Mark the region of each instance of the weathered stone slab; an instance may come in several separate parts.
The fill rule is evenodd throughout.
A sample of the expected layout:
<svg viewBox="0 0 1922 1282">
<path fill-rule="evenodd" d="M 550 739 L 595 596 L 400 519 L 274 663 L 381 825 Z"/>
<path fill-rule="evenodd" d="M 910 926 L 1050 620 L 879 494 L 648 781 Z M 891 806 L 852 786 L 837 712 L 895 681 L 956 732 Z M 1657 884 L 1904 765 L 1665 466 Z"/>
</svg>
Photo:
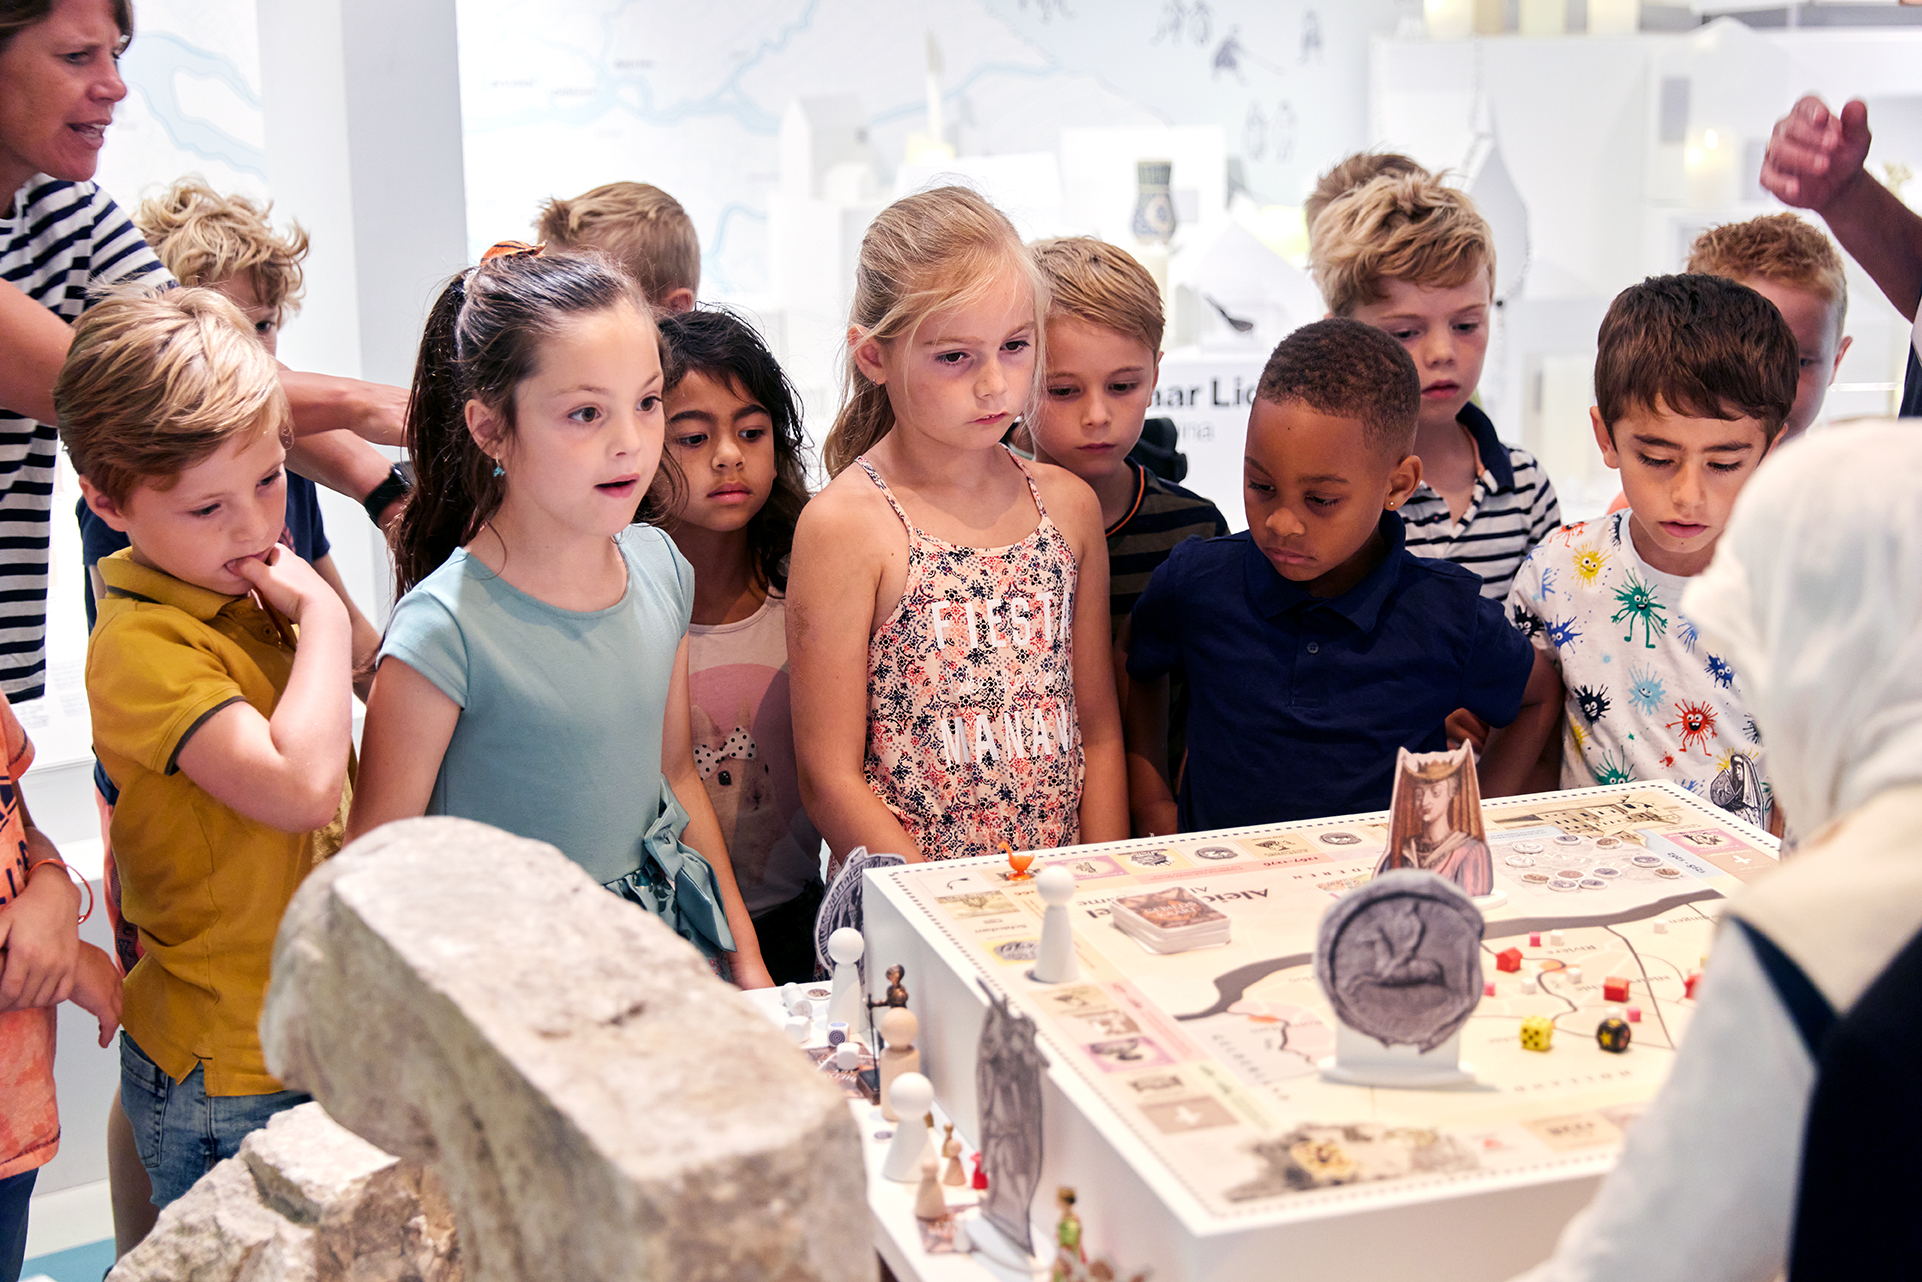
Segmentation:
<svg viewBox="0 0 1922 1282">
<path fill-rule="evenodd" d="M 450 1282 L 461 1280 L 452 1214 L 435 1180 L 415 1164 L 393 1157 L 336 1124 L 316 1103 L 278 1115 L 162 1213 L 152 1234 L 111 1271 L 112 1282 Z"/>
<path fill-rule="evenodd" d="M 424 819 L 390 825 L 357 842 L 303 884 L 282 924 L 262 1029 L 269 1065 L 291 1087 L 311 1092 L 341 1123 L 387 1151 L 424 1162 L 441 1177 L 456 1211 L 463 1267 L 474 1282 L 754 1279 L 837 1282 L 874 1276 L 864 1169 L 853 1122 L 838 1091 L 656 918 L 604 891 L 555 849 L 462 820 Z"/>
</svg>

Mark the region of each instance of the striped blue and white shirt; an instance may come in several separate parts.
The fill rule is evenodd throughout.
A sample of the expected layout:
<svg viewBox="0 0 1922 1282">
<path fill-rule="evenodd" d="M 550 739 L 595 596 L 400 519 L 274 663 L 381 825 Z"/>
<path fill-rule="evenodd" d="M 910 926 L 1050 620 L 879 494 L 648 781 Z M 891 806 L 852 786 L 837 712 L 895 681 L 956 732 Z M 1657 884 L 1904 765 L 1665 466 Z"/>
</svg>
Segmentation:
<svg viewBox="0 0 1922 1282">
<path fill-rule="evenodd" d="M 25 184 L 0 211 L 0 277 L 68 322 L 76 320 L 105 286 L 138 281 L 162 286 L 172 280 L 125 213 L 91 182 L 70 182 L 39 176 Z M 45 670 L 45 618 L 50 549 L 50 514 L 58 440 L 55 426 L 0 408 L 0 689 L 14 702 L 41 696 Z"/>
<path fill-rule="evenodd" d="M 1500 441 L 1488 416 L 1471 402 L 1458 414 L 1457 421 L 1473 435 L 1481 464 L 1470 501 L 1459 522 L 1453 519 L 1445 499 L 1423 481 L 1402 508 L 1407 549 L 1418 556 L 1450 560 L 1482 577 L 1482 597 L 1505 600 L 1518 569 L 1533 546 L 1561 526 L 1558 500 L 1546 474 L 1529 451 Z"/>
</svg>

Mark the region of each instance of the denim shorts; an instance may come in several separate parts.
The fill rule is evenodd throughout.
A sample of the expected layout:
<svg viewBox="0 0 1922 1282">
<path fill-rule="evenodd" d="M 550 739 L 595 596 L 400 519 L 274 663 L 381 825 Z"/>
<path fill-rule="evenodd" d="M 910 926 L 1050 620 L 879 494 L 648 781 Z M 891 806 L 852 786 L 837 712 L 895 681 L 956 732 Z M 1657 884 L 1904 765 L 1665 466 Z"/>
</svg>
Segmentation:
<svg viewBox="0 0 1922 1282">
<path fill-rule="evenodd" d="M 184 1081 L 174 1082 L 122 1030 L 120 1040 L 122 1104 L 132 1128 L 138 1154 L 152 1185 L 152 1204 L 163 1208 L 181 1195 L 218 1162 L 234 1155 L 247 1134 L 266 1125 L 272 1115 L 309 1101 L 310 1095 L 291 1091 L 239 1096 L 207 1096 L 204 1087 L 204 1068 L 198 1064 Z"/>
</svg>

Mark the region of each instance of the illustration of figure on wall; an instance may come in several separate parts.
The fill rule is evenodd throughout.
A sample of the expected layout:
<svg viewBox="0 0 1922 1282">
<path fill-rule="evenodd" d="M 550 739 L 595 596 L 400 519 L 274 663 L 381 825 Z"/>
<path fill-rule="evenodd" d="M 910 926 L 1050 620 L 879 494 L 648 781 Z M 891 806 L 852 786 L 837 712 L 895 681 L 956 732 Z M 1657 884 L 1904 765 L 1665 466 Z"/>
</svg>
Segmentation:
<svg viewBox="0 0 1922 1282">
<path fill-rule="evenodd" d="M 1456 751 L 1422 754 L 1399 750 L 1387 847 L 1375 875 L 1401 868 L 1428 870 L 1454 882 L 1472 897 L 1487 897 L 1493 890 L 1492 856 L 1486 843 L 1473 748 L 1466 743 Z"/>
</svg>

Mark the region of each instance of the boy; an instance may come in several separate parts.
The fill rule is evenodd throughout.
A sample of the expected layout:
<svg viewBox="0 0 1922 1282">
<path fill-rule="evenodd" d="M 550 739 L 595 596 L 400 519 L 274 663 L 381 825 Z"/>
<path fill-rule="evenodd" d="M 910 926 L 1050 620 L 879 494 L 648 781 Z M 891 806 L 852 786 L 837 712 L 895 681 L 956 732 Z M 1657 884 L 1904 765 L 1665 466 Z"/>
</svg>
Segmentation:
<svg viewBox="0 0 1922 1282">
<path fill-rule="evenodd" d="M 1676 611 L 1687 581 L 1707 566 L 1736 498 L 1776 439 L 1796 400 L 1798 365 L 1796 342 L 1778 309 L 1757 292 L 1720 277 L 1694 274 L 1650 278 L 1618 295 L 1599 329 L 1592 430 L 1607 465 L 1620 470 L 1630 509 L 1566 528 L 1534 550 L 1518 575 L 1508 603 L 1514 623 L 1553 664 L 1565 707 L 1558 754 L 1545 731 L 1535 743 L 1511 745 L 1521 728 L 1497 740 L 1506 751 L 1560 755 L 1560 787 L 1670 778 L 1761 827 L 1772 823 L 1769 791 L 1760 770 L 1762 753 L 1737 674 L 1723 658 L 1699 647 L 1694 625 Z"/>
<path fill-rule="evenodd" d="M 285 520 L 284 458 L 291 420 L 274 364 L 234 305 L 210 289 L 186 289 L 155 297 L 116 296 L 95 305 L 79 326 L 55 390 L 62 434 L 90 508 L 131 543 L 98 564 L 106 594 L 87 654 L 86 677 L 97 758 L 121 795 L 109 828 L 127 921 L 138 927 L 142 956 L 127 978 L 120 1091 L 157 1207 L 172 1201 L 273 1113 L 302 1101 L 267 1074 L 256 1028 L 281 913 L 303 875 L 339 846 L 351 766 L 350 629 L 342 601 L 311 567 L 278 543 Z"/>
<path fill-rule="evenodd" d="M 1844 332 L 1847 307 L 1846 280 L 1842 261 L 1833 243 L 1821 230 L 1794 214 L 1779 213 L 1705 230 L 1691 248 L 1686 270 L 1728 278 L 1755 290 L 1775 306 L 1787 323 L 1798 349 L 1799 374 L 1795 402 L 1778 438 L 1778 445 L 1804 432 L 1819 416 L 1826 394 L 1852 341 Z"/>
<path fill-rule="evenodd" d="M 28 1204 L 39 1169 L 56 1155 L 60 1136 L 53 1071 L 56 1004 L 70 998 L 99 1020 L 101 1046 L 107 1045 L 119 1018 L 121 988 L 118 970 L 104 951 L 78 940 L 76 917 L 82 899 L 47 836 L 33 824 L 18 786 L 33 757 L 33 747 L 4 697 L 0 695 L 0 1282 L 17 1280 L 24 1253 Z"/>
<path fill-rule="evenodd" d="M 660 312 L 677 315 L 694 309 L 700 281 L 700 246 L 692 220 L 674 197 L 649 184 L 624 181 L 601 185 L 571 200 L 550 199 L 536 221 L 537 238 L 556 250 L 591 249 L 604 253 L 640 285 L 648 301 Z"/>
<path fill-rule="evenodd" d="M 1111 626 L 1117 634 L 1152 574 L 1176 545 L 1190 538 L 1226 535 L 1227 524 L 1213 503 L 1155 475 L 1127 458 L 1140 436 L 1156 383 L 1164 323 L 1160 294 L 1151 276 L 1128 253 L 1092 237 L 1041 240 L 1030 247 L 1051 291 L 1045 350 L 1047 365 L 1042 401 L 1027 427 L 1036 459 L 1059 465 L 1089 483 L 1100 503 L 1110 564 Z"/>
<path fill-rule="evenodd" d="M 1418 173 L 1377 176 L 1332 201 L 1316 221 L 1311 268 L 1331 315 L 1361 320 L 1389 334 L 1406 347 L 1419 369 L 1420 403 L 1415 452 L 1421 462 L 1421 479 L 1406 506 L 1407 548 L 1418 555 L 1448 559 L 1480 575 L 1483 595 L 1501 602 L 1527 550 L 1560 525 L 1559 508 L 1552 485 L 1531 454 L 1501 441 L 1486 414 L 1472 402 L 1487 349 L 1495 261 L 1492 233 L 1467 196 L 1430 175 Z"/>
<path fill-rule="evenodd" d="M 1551 686 L 1472 574 L 1444 561 L 1417 558 L 1405 550 L 1399 511 L 1419 485 L 1422 464 L 1412 454 L 1420 385 L 1410 356 L 1390 337 L 1360 322 L 1334 318 L 1305 326 L 1278 344 L 1263 372 L 1249 420 L 1243 480 L 1249 530 L 1236 535 L 1182 544 L 1156 572 L 1134 611 L 1126 664 L 1131 681 L 1126 722 L 1131 801 L 1138 832 L 1158 834 L 1381 810 L 1390 802 L 1397 747 L 1426 752 L 1445 748 L 1444 720 L 1460 706 L 1498 726 L 1514 720 L 1525 706 L 1552 715 Z M 1190 765 L 1176 806 L 1161 759 L 1168 676 L 1184 673 L 1191 696 L 1187 724 Z M 1491 758 L 1485 766 L 1489 794 L 1505 791 L 1522 761 Z"/>
<path fill-rule="evenodd" d="M 1303 213 L 1311 256 L 1316 241 L 1315 224 L 1321 213 L 1336 199 L 1378 177 L 1412 175 L 1426 178 L 1430 171 L 1407 155 L 1393 152 L 1361 152 L 1351 154 L 1320 175 L 1314 188 L 1303 203 Z"/>
</svg>

